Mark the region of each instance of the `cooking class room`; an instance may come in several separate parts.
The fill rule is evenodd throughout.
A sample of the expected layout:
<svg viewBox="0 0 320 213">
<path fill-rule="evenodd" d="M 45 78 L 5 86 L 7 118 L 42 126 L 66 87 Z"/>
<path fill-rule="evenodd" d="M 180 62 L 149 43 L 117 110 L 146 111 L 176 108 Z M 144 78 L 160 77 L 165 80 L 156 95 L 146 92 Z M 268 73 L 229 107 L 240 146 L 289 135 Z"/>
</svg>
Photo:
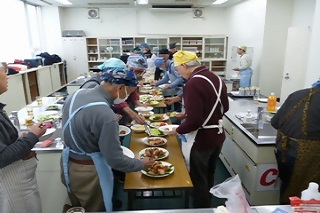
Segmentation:
<svg viewBox="0 0 320 213">
<path fill-rule="evenodd" d="M 0 139 L 0 213 L 83 213 L 87 212 L 154 213 L 196 212 L 235 213 L 275 213 L 320 212 L 320 158 L 318 154 L 320 147 L 320 45 L 320 0 L 305 0 L 0 0 L 0 17 L 2 29 L 0 43 Z"/>
</svg>

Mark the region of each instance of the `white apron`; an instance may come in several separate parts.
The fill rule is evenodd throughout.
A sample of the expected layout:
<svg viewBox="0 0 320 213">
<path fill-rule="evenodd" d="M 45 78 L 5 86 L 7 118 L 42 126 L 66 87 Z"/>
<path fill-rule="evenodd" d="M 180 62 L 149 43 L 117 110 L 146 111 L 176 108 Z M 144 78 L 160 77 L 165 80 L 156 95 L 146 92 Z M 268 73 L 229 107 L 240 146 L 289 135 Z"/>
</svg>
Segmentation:
<svg viewBox="0 0 320 213">
<path fill-rule="evenodd" d="M 71 121 L 76 114 L 81 110 L 92 106 L 103 105 L 110 106 L 104 102 L 98 102 L 90 103 L 86 105 L 80 107 L 76 110 L 72 111 L 74 101 L 77 94 L 82 90 L 78 90 L 73 96 L 70 104 L 69 113 L 69 118 L 65 124 L 63 128 L 63 133 L 69 125 L 69 130 L 74 143 L 80 152 L 73 150 L 69 147 L 65 148 L 62 153 L 63 165 L 65 180 L 68 192 L 70 192 L 70 181 L 68 171 L 69 171 L 68 166 L 69 156 L 70 152 L 81 155 L 87 155 L 91 157 L 93 161 L 97 171 L 99 179 L 99 181 L 102 191 L 104 203 L 107 212 L 112 212 L 112 200 L 114 181 L 113 173 L 111 168 L 100 152 L 90 153 L 86 153 L 78 144 L 75 138 L 72 130 Z"/>
<path fill-rule="evenodd" d="M 40 213 L 42 212 L 40 196 L 37 185 L 36 175 L 35 174 L 37 165 L 37 161 L 34 157 L 27 160 L 19 160 L 1 169 L 0 170 L 0 213 L 23 213 L 25 212 Z"/>
<path fill-rule="evenodd" d="M 221 106 L 221 113 L 223 113 L 223 106 L 221 102 L 220 98 L 222 87 L 222 82 L 220 78 L 219 79 L 219 91 L 217 91 L 212 82 L 206 77 L 202 75 L 194 75 L 193 78 L 196 77 L 202 78 L 209 82 L 212 86 L 217 96 L 217 98 L 215 104 L 214 104 L 210 113 L 200 128 L 185 135 L 187 136 L 182 139 L 181 147 L 185 160 L 188 170 L 190 170 L 190 155 L 191 149 L 195 140 L 197 133 L 199 129 L 207 129 L 218 128 L 219 130 L 218 134 L 220 134 L 223 132 L 222 125 L 222 119 L 220 119 L 218 125 L 206 125 L 214 112 L 216 108 L 218 103 L 220 102 Z"/>
</svg>

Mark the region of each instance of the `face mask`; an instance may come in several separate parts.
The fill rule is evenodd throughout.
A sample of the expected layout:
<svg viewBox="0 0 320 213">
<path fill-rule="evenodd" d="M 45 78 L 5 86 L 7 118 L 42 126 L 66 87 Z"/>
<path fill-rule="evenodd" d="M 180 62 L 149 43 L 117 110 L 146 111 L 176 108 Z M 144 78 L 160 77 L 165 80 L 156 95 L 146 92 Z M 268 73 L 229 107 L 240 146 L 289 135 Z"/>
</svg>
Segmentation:
<svg viewBox="0 0 320 213">
<path fill-rule="evenodd" d="M 115 104 L 119 104 L 125 102 L 126 100 L 129 96 L 127 92 L 126 87 L 125 88 L 126 97 L 123 99 L 122 100 L 119 96 L 119 89 L 117 92 L 117 98 L 112 102 Z"/>
<path fill-rule="evenodd" d="M 160 70 L 165 71 L 167 70 L 164 68 L 159 68 Z"/>
</svg>

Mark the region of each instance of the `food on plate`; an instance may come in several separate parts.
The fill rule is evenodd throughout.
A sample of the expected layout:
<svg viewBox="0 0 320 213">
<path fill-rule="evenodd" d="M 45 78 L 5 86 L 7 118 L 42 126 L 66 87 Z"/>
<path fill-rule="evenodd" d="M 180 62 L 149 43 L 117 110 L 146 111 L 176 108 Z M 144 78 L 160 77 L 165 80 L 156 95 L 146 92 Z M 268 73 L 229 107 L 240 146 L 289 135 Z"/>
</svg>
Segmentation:
<svg viewBox="0 0 320 213">
<path fill-rule="evenodd" d="M 159 138 L 148 138 L 148 144 L 154 146 L 159 146 L 164 144 L 165 142 L 163 139 Z"/>
<path fill-rule="evenodd" d="M 167 115 L 170 117 L 175 117 L 177 114 L 177 112 L 167 112 Z"/>
<path fill-rule="evenodd" d="M 151 105 L 155 105 L 159 104 L 159 102 L 154 100 L 149 100 L 147 103 Z"/>
<path fill-rule="evenodd" d="M 126 131 L 124 130 L 120 130 L 120 134 L 126 134 Z"/>
<path fill-rule="evenodd" d="M 144 112 L 139 114 L 143 115 L 141 116 L 147 117 L 152 115 L 154 113 L 152 112 Z"/>
<path fill-rule="evenodd" d="M 59 118 L 59 116 L 55 115 L 41 115 L 36 119 L 39 121 L 53 121 Z"/>
<path fill-rule="evenodd" d="M 150 124 L 152 126 L 156 128 L 160 128 L 158 127 L 169 125 L 167 123 L 163 122 L 154 122 Z"/>
<path fill-rule="evenodd" d="M 144 131 L 145 130 L 145 126 L 144 125 L 136 124 L 134 126 L 133 124 L 133 129 L 139 131 Z"/>
<path fill-rule="evenodd" d="M 50 105 L 46 107 L 46 109 L 51 110 L 58 110 L 58 106 L 56 105 Z"/>
<path fill-rule="evenodd" d="M 155 159 L 161 158 L 165 157 L 166 153 L 165 151 L 156 147 L 157 148 L 150 148 L 146 149 L 144 154 L 141 155 L 141 157 L 151 157 Z"/>
<path fill-rule="evenodd" d="M 165 119 L 164 115 L 160 114 L 157 114 L 150 116 L 150 120 L 154 120 L 155 121 L 160 120 L 164 120 Z"/>
<path fill-rule="evenodd" d="M 160 175 L 169 174 L 173 169 L 173 165 L 163 165 L 162 162 L 156 161 L 151 167 L 146 170 L 145 171 L 150 175 Z"/>
<path fill-rule="evenodd" d="M 150 129 L 150 135 L 153 136 L 163 136 L 164 134 L 161 130 L 157 129 Z"/>
<path fill-rule="evenodd" d="M 52 143 L 53 145 L 54 140 L 52 139 L 48 139 L 44 141 L 40 144 L 41 149 L 42 148 L 44 148 L 50 146 Z"/>
</svg>

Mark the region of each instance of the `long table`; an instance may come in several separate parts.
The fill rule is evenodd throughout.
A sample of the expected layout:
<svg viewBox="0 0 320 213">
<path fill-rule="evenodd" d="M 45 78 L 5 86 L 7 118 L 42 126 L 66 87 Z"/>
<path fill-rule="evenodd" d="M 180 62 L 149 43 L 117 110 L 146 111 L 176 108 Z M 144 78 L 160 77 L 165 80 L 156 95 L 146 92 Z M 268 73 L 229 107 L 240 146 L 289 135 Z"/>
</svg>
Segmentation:
<svg viewBox="0 0 320 213">
<path fill-rule="evenodd" d="M 126 176 L 124 186 L 124 190 L 128 192 L 128 206 L 131 210 L 133 206 L 133 201 L 135 198 L 135 192 L 152 191 L 181 190 L 185 190 L 185 196 L 184 200 L 185 204 L 185 208 L 188 208 L 189 200 L 189 192 L 193 187 L 181 150 L 177 140 L 175 136 L 166 136 L 167 144 L 162 147 L 169 151 L 169 156 L 163 160 L 170 163 L 174 165 L 174 172 L 170 175 L 166 177 L 161 178 L 157 178 L 149 177 L 144 175 L 140 172 L 127 173 Z M 139 158 L 139 152 L 143 149 L 147 147 L 142 141 L 147 137 L 147 133 L 138 133 L 132 132 L 131 138 L 130 149 L 135 155 L 136 158 Z"/>
</svg>

